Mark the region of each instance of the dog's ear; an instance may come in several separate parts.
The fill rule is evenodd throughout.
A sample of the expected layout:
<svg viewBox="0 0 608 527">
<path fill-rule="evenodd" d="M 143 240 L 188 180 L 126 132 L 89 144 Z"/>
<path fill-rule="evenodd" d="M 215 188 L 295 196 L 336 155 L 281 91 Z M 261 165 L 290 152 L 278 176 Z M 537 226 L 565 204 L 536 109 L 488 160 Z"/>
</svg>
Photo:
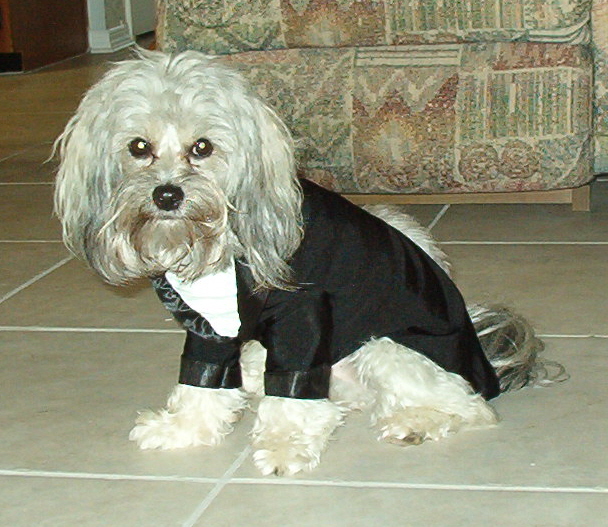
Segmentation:
<svg viewBox="0 0 608 527">
<path fill-rule="evenodd" d="M 252 122 L 243 133 L 249 144 L 245 149 L 247 157 L 244 177 L 241 178 L 241 187 L 234 198 L 235 211 L 233 227 L 246 253 L 246 257 L 258 286 L 290 288 L 290 269 L 287 262 L 300 244 L 303 232 L 301 208 L 302 197 L 301 188 L 297 180 L 293 142 L 290 132 L 276 113 L 255 95 L 249 95 L 249 112 Z"/>
<path fill-rule="evenodd" d="M 116 157 L 112 151 L 111 141 L 104 123 L 104 116 L 109 112 L 104 106 L 102 94 L 103 89 L 99 85 L 87 93 L 76 113 L 70 120 L 55 143 L 54 152 L 59 154 L 60 162 L 55 184 L 55 212 L 62 224 L 64 243 L 77 257 L 86 258 L 86 239 L 91 235 L 93 224 L 103 216 L 104 204 L 107 208 L 107 200 L 110 175 L 118 170 Z"/>
</svg>

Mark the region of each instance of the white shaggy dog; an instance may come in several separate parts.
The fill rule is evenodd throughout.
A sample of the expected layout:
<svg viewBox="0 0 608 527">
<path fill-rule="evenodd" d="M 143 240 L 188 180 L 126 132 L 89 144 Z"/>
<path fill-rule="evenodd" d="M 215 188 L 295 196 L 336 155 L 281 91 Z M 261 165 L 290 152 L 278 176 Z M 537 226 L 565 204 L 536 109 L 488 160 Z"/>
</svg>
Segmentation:
<svg viewBox="0 0 608 527">
<path fill-rule="evenodd" d="M 141 413 L 130 436 L 142 448 L 170 449 L 218 444 L 234 427 L 253 393 L 262 396 L 253 433 L 254 461 L 263 474 L 292 474 L 316 467 L 329 439 L 350 409 L 370 407 L 372 422 L 383 440 L 405 445 L 440 439 L 461 429 L 495 424 L 496 413 L 458 367 L 443 369 L 421 343 L 418 352 L 404 344 L 409 337 L 423 339 L 434 332 L 412 325 L 404 339 L 370 329 L 363 344 L 317 364 L 312 357 L 310 371 L 280 364 L 279 341 L 290 342 L 289 348 L 305 349 L 308 341 L 317 341 L 315 353 L 322 354 L 333 345 L 319 336 L 356 302 L 362 304 L 361 321 L 380 319 L 398 309 L 373 296 L 356 297 L 357 287 L 349 284 L 347 297 L 339 287 L 316 290 L 297 273 L 298 250 L 307 252 L 307 235 L 316 225 L 303 211 L 303 188 L 345 209 L 347 230 L 360 221 L 397 241 L 425 279 L 417 282 L 408 277 L 408 288 L 418 291 L 427 279 L 459 301 L 444 255 L 425 230 L 407 216 L 383 207 L 369 207 L 369 214 L 295 177 L 294 147 L 289 132 L 276 114 L 254 95 L 240 76 L 213 59 L 192 51 L 174 56 L 141 51 L 138 58 L 117 65 L 88 92 L 57 142 L 61 163 L 57 179 L 55 203 L 67 246 L 112 285 L 143 277 L 151 277 L 161 299 L 188 331 L 180 381 L 162 411 Z M 480 343 L 492 366 L 485 369 L 486 397 L 511 389 L 542 380 L 546 373 L 535 354 L 543 347 L 526 322 L 506 309 L 473 307 L 460 323 L 474 329 L 474 347 Z M 247 309 L 245 299 L 265 298 L 264 310 L 272 312 L 254 333 L 243 333 Z M 372 290 L 398 288 L 399 272 L 372 283 Z M 338 257 L 327 252 L 309 257 L 316 264 L 337 265 Z M 297 316 L 278 310 L 284 299 L 296 302 Z M 379 260 L 356 263 L 370 278 Z M 281 330 L 266 331 L 280 317 L 290 320 Z M 349 257 L 337 275 L 349 275 Z M 351 238 L 356 242 L 366 234 L 360 229 Z M 250 276 L 246 296 L 242 274 Z"/>
</svg>

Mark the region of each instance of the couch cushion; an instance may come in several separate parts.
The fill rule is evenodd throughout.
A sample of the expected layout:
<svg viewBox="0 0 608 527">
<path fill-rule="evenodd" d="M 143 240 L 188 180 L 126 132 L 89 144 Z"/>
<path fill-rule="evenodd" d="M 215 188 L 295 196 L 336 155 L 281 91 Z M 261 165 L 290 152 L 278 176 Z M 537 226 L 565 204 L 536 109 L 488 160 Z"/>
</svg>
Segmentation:
<svg viewBox="0 0 608 527">
<path fill-rule="evenodd" d="M 517 40 L 522 41 L 581 43 L 588 41 L 591 0 L 166 0 L 161 3 L 162 8 L 159 23 L 160 43 L 165 50 L 181 50 L 193 48 L 215 53 L 229 53 L 251 50 L 315 47 L 371 46 L 427 43 L 505 41 Z"/>
<path fill-rule="evenodd" d="M 596 0 L 593 5 L 593 35 L 595 70 L 595 133 L 595 173 L 608 173 L 608 0 Z"/>
<path fill-rule="evenodd" d="M 240 69 L 263 98 L 269 101 L 288 124 L 299 144 L 299 164 L 307 175 L 327 186 L 344 192 L 448 192 L 541 190 L 573 187 L 587 182 L 591 176 L 592 154 L 591 141 L 592 61 L 585 46 L 521 43 L 483 44 L 282 50 L 267 52 L 246 52 L 221 58 Z"/>
</svg>

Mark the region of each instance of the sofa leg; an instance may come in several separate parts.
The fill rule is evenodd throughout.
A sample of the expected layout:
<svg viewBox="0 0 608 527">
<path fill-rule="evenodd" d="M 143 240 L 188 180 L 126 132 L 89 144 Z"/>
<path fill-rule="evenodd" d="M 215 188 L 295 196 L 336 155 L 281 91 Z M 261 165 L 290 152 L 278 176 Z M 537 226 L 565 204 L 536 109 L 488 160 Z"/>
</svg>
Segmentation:
<svg viewBox="0 0 608 527">
<path fill-rule="evenodd" d="M 577 188 L 572 189 L 572 210 L 575 211 L 587 212 L 590 211 L 590 185 L 588 184 Z"/>
</svg>

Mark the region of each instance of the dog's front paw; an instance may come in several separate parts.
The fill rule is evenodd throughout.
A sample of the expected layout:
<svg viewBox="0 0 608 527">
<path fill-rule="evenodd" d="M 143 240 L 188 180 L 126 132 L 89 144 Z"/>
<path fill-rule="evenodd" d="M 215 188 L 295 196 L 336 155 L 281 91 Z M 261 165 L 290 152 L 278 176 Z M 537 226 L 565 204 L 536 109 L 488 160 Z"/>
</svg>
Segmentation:
<svg viewBox="0 0 608 527">
<path fill-rule="evenodd" d="M 218 430 L 211 430 L 203 423 L 197 421 L 199 416 L 183 413 L 172 413 L 167 410 L 161 410 L 157 412 L 143 411 L 137 418 L 135 427 L 130 432 L 129 439 L 136 442 L 141 449 L 159 449 L 166 450 L 190 447 L 202 445 L 213 446 L 219 443 L 225 435 Z"/>
<path fill-rule="evenodd" d="M 213 446 L 219 444 L 227 434 L 233 430 L 234 423 L 239 419 L 248 400 L 240 389 L 229 390 L 201 388 L 182 385 L 178 385 L 169 398 L 167 408 L 157 412 L 147 411 L 140 413 L 136 421 L 136 425 L 130 432 L 129 439 L 136 442 L 141 449 L 160 449 L 165 450 L 199 446 Z"/>
<path fill-rule="evenodd" d="M 293 475 L 299 472 L 312 470 L 319 465 L 321 454 L 325 449 L 332 433 L 343 421 L 343 410 L 328 400 L 300 400 L 275 397 L 266 397 L 261 401 L 258 411 L 258 416 L 252 434 L 255 451 L 253 457 L 255 464 L 264 475 Z"/>
<path fill-rule="evenodd" d="M 256 442 L 256 447 L 264 447 L 255 451 L 253 455 L 253 459 L 256 466 L 263 475 L 289 476 L 304 471 L 310 471 L 317 467 L 320 462 L 320 458 L 321 452 L 316 445 L 298 444 L 286 438 L 277 438 L 276 442 L 267 440 Z"/>
</svg>

